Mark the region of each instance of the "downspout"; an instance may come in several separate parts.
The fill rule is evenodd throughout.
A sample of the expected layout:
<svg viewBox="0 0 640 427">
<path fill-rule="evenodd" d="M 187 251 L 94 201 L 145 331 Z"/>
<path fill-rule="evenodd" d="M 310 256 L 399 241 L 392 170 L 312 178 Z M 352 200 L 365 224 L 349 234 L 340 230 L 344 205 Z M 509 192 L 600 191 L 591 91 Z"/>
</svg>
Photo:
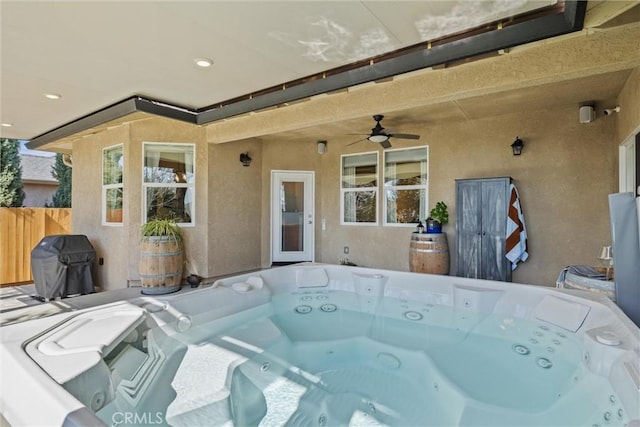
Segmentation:
<svg viewBox="0 0 640 427">
<path fill-rule="evenodd" d="M 70 154 L 62 154 L 62 161 L 64 165 L 70 168 L 74 167 L 73 166 L 72 161 L 72 155 Z"/>
</svg>

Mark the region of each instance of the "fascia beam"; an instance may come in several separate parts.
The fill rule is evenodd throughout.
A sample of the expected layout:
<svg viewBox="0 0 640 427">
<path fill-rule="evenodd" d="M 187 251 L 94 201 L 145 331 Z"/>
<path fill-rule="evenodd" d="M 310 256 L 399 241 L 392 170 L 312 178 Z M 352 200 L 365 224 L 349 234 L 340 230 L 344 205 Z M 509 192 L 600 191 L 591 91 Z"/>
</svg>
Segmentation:
<svg viewBox="0 0 640 427">
<path fill-rule="evenodd" d="M 587 2 L 582 0 L 565 0 L 563 12 L 542 16 L 507 26 L 501 29 L 479 34 L 427 49 L 416 51 L 327 77 L 281 90 L 234 102 L 219 107 L 211 106 L 195 110 L 139 96 L 134 96 L 73 121 L 33 138 L 27 145 L 32 150 L 60 139 L 136 112 L 144 112 L 200 125 L 223 119 L 346 88 L 450 62 L 458 61 L 479 55 L 581 30 L 583 25 Z"/>
</svg>

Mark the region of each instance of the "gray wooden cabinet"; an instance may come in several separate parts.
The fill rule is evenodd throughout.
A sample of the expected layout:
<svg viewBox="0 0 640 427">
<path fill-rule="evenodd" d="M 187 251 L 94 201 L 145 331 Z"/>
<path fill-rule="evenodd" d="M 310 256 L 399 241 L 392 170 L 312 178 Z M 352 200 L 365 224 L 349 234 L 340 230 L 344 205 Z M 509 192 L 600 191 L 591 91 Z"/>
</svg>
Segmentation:
<svg viewBox="0 0 640 427">
<path fill-rule="evenodd" d="M 456 180 L 456 209 L 457 261 L 456 276 L 505 281 L 511 281 L 511 264 L 505 255 L 506 226 L 511 178 L 506 177 L 496 178 L 464 179 Z"/>
</svg>

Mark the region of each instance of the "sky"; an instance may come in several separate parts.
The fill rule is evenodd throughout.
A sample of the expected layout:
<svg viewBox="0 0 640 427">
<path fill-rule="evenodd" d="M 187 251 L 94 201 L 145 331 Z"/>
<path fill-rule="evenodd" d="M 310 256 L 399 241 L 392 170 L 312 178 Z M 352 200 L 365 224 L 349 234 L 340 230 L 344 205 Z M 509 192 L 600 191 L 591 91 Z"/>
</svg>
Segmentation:
<svg viewBox="0 0 640 427">
<path fill-rule="evenodd" d="M 55 156 L 55 153 L 48 152 L 36 150 L 31 150 L 26 147 L 26 145 L 27 141 L 20 141 L 19 153 L 23 154 L 27 154 L 37 156 L 47 157 L 51 157 Z"/>
</svg>

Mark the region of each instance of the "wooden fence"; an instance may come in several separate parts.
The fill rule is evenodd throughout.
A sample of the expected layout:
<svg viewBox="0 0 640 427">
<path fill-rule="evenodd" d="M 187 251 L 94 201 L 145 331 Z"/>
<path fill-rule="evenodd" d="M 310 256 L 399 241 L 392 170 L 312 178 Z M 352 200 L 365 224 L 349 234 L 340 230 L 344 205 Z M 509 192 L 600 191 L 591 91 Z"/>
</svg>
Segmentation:
<svg viewBox="0 0 640 427">
<path fill-rule="evenodd" d="M 70 234 L 71 228 L 72 209 L 46 208 L 0 208 L 0 286 L 10 284 L 17 284 L 32 281 L 31 264 L 31 251 L 45 235 Z"/>
</svg>

